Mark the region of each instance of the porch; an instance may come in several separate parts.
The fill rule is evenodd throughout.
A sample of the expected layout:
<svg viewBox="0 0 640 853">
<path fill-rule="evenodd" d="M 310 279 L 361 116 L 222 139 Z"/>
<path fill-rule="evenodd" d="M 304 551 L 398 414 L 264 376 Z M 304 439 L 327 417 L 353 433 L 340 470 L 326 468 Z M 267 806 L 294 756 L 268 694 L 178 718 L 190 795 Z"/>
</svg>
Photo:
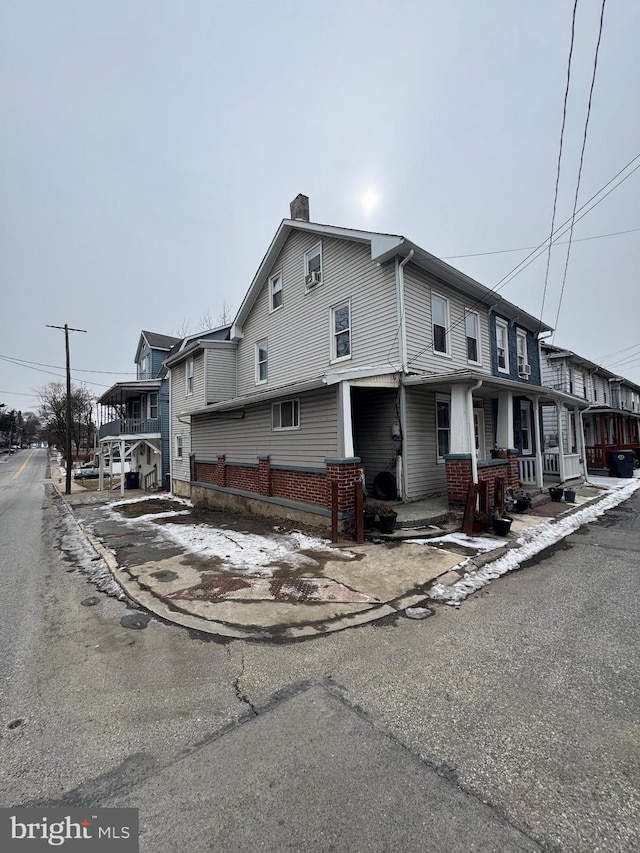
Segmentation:
<svg viewBox="0 0 640 853">
<path fill-rule="evenodd" d="M 142 435 L 160 437 L 160 418 L 138 418 L 132 417 L 116 419 L 103 424 L 99 428 L 99 438 L 116 437 L 130 438 Z"/>
</svg>

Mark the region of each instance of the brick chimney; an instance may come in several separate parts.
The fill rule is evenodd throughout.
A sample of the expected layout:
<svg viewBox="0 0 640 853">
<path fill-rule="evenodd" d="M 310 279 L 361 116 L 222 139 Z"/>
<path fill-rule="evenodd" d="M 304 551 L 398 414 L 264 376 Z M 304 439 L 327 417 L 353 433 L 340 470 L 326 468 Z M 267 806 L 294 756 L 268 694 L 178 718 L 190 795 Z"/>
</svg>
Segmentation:
<svg viewBox="0 0 640 853">
<path fill-rule="evenodd" d="M 309 197 L 300 193 L 290 204 L 290 218 L 293 220 L 299 220 L 309 222 Z"/>
</svg>

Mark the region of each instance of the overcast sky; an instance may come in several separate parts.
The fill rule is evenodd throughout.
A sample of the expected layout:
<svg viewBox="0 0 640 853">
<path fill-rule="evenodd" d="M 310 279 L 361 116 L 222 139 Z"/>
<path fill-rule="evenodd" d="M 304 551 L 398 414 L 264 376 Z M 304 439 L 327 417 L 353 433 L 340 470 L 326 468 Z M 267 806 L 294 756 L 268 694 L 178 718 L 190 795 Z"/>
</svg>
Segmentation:
<svg viewBox="0 0 640 853">
<path fill-rule="evenodd" d="M 194 332 L 204 312 L 217 319 L 226 303 L 235 312 L 291 200 L 300 192 L 309 195 L 312 221 L 403 234 L 440 257 L 535 247 L 549 234 L 574 0 L 325 0 L 321 3 L 278 0 L 0 0 L 1 134 L 0 223 L 0 401 L 24 411 L 36 408 L 35 390 L 58 377 L 5 361 L 7 357 L 55 366 L 38 368 L 63 375 L 64 336 L 45 324 L 69 325 L 88 331 L 71 335 L 73 375 L 98 394 L 119 379 L 131 378 L 140 329 L 175 335 L 186 320 Z M 607 365 L 630 356 L 630 363 L 613 368 L 640 384 L 638 269 L 640 265 L 640 169 L 576 225 L 555 343 Z M 607 0 L 578 205 L 586 201 L 640 152 L 640 4 L 634 0 Z M 558 225 L 571 214 L 602 0 L 579 0 L 557 219 Z M 529 253 L 522 251 L 453 259 L 449 262 L 491 288 Z M 499 292 L 539 317 L 545 274 L 543 256 Z M 553 249 L 543 320 L 555 326 L 567 246 Z"/>
</svg>

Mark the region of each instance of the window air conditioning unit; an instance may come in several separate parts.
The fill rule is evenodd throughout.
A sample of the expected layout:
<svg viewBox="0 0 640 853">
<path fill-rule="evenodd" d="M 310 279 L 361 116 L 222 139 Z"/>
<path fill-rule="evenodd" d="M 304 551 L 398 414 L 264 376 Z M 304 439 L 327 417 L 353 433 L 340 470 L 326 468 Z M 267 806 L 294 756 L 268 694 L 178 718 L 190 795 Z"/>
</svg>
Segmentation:
<svg viewBox="0 0 640 853">
<path fill-rule="evenodd" d="M 524 363 L 519 365 L 518 371 L 520 378 L 528 378 L 531 374 L 531 365 Z"/>
<path fill-rule="evenodd" d="M 321 279 L 320 272 L 317 270 L 311 272 L 306 276 L 305 281 L 307 288 L 311 288 L 315 286 L 320 283 Z"/>
</svg>

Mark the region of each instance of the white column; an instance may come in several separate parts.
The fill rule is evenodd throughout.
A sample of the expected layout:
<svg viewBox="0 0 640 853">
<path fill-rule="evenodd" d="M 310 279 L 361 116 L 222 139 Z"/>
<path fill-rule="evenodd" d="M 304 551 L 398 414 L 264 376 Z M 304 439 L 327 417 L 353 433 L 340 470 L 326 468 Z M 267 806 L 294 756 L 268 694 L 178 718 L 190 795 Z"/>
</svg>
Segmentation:
<svg viewBox="0 0 640 853">
<path fill-rule="evenodd" d="M 543 488 L 543 452 L 540 425 L 540 417 L 539 398 L 533 395 L 533 407 L 534 429 L 536 448 L 536 484 L 539 488 Z"/>
<path fill-rule="evenodd" d="M 121 474 L 120 493 L 124 498 L 124 492 L 125 480 L 124 475 L 125 453 L 125 441 L 121 439 L 120 444 L 120 454 Z M 111 463 L 112 473 L 114 464 L 112 455 L 111 459 Z"/>
<path fill-rule="evenodd" d="M 586 443 L 585 439 L 583 419 L 581 416 L 580 408 L 575 407 L 575 420 L 577 433 L 576 440 L 578 452 L 582 461 L 582 474 L 585 480 L 587 479 Z"/>
<path fill-rule="evenodd" d="M 498 448 L 510 449 L 514 447 L 514 428 L 513 405 L 513 396 L 511 391 L 499 393 L 498 400 L 498 411 L 497 420 L 496 441 Z"/>
<path fill-rule="evenodd" d="M 475 443 L 471 441 L 471 437 L 469 433 L 469 420 L 467 387 L 463 385 L 452 385 L 451 390 L 450 417 L 450 453 L 471 453 Z"/>
<path fill-rule="evenodd" d="M 558 459 L 559 463 L 559 471 L 560 483 L 564 483 L 566 478 L 565 476 L 564 443 L 565 430 L 564 419 L 564 414 L 565 412 L 563 403 L 556 403 L 559 437 L 558 445 L 559 451 L 559 455 Z"/>
<path fill-rule="evenodd" d="M 338 386 L 338 404 L 339 454 L 345 458 L 352 458 L 354 454 L 353 432 L 351 406 L 351 387 L 349 381 L 341 381 Z"/>
</svg>

